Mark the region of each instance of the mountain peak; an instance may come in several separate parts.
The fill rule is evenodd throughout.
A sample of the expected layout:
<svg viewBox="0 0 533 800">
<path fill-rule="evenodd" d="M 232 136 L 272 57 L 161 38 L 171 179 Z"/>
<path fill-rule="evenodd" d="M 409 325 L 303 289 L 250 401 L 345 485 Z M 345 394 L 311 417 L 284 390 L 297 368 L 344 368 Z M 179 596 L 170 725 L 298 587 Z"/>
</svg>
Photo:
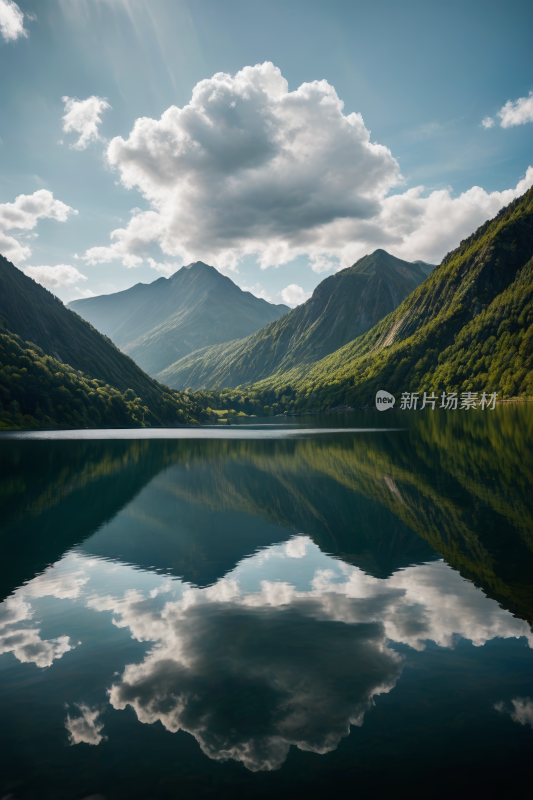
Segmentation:
<svg viewBox="0 0 533 800">
<path fill-rule="evenodd" d="M 424 281 L 426 276 L 419 267 L 396 258 L 379 248 L 371 255 L 365 256 L 354 265 L 324 279 L 315 289 L 310 299 L 260 330 L 241 340 L 232 340 L 186 356 L 160 372 L 156 377 L 172 387 L 184 385 L 196 388 L 243 385 L 267 378 L 278 370 L 304 366 L 319 360 L 368 330 L 377 322 L 397 307 L 402 300 Z"/>
<path fill-rule="evenodd" d="M 178 269 L 169 279 L 163 278 L 146 285 L 140 284 L 134 290 L 71 302 L 69 306 L 100 331 L 111 338 L 119 348 L 152 375 L 195 350 L 248 336 L 273 321 L 289 310 L 287 306 L 272 304 L 243 291 L 230 278 L 200 260 Z"/>
<path fill-rule="evenodd" d="M 209 265 L 204 262 L 200 261 L 196 261 L 182 267 L 182 269 L 192 270 L 205 268 L 219 272 L 213 266 Z"/>
</svg>

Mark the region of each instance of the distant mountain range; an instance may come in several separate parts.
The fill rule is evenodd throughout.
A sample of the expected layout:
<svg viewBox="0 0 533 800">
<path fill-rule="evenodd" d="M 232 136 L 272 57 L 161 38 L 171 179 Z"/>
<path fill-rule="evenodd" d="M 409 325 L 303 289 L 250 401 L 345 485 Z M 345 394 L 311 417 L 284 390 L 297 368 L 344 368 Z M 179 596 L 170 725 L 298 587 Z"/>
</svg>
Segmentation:
<svg viewBox="0 0 533 800">
<path fill-rule="evenodd" d="M 201 408 L 187 395 L 171 391 L 148 376 L 113 344 L 48 291 L 0 255 L 0 419 L 4 417 L 19 426 L 46 426 L 94 427 L 184 424 L 201 415 Z"/>
<path fill-rule="evenodd" d="M 248 389 L 247 393 L 259 407 L 276 405 L 280 410 L 321 409 L 342 405 L 356 406 L 373 405 L 376 391 L 383 388 L 399 397 L 402 392 L 495 391 L 502 398 L 516 396 L 533 398 L 533 187 L 480 228 L 444 258 L 439 267 L 392 312 L 370 330 L 314 364 L 294 364 L 289 371 L 280 370 Z M 238 410 L 238 394 L 229 392 L 223 401 Z"/>
<path fill-rule="evenodd" d="M 321 359 L 367 331 L 396 307 L 423 282 L 433 267 L 423 262 L 410 263 L 399 259 L 380 249 L 362 258 L 356 264 L 325 279 L 317 286 L 309 300 L 248 337 L 194 352 L 156 374 L 157 379 L 174 388 L 190 388 L 232 387 L 253 383 L 280 371 L 286 371 L 295 367 L 302 368 Z"/>
<path fill-rule="evenodd" d="M 214 268 L 199 261 L 179 270 L 169 278 L 161 278 L 149 284 L 140 283 L 123 292 L 72 301 L 68 306 L 102 333 L 111 338 L 116 345 L 150 375 L 154 376 L 176 361 L 198 349 L 248 336 L 289 311 L 289 307 L 281 304 L 275 305 L 244 291 Z"/>
<path fill-rule="evenodd" d="M 130 345 L 141 349 L 147 359 L 163 363 L 180 347 L 188 347 L 239 327 L 230 314 L 244 316 L 244 324 L 257 325 L 260 314 L 279 317 L 247 337 L 197 350 L 157 374 L 167 385 L 154 380 L 107 338 L 5 259 L 0 256 L 0 427 L 117 427 L 188 424 L 210 418 L 211 409 L 233 409 L 255 414 L 373 404 L 376 391 L 383 388 L 399 397 L 402 392 L 498 392 L 500 397 L 533 397 L 533 192 L 532 188 L 472 234 L 435 269 L 423 263 L 406 263 L 380 250 L 321 282 L 308 302 L 284 314 L 285 306 L 272 306 L 244 292 L 212 268 L 199 262 L 170 278 L 107 297 L 91 299 L 101 316 L 100 326 L 111 320 L 116 334 L 131 331 Z M 177 392 L 168 386 L 214 387 L 202 393 Z M 157 324 L 157 308 L 166 310 L 164 321 Z M 165 359 L 157 355 L 158 349 L 167 347 Z"/>
</svg>

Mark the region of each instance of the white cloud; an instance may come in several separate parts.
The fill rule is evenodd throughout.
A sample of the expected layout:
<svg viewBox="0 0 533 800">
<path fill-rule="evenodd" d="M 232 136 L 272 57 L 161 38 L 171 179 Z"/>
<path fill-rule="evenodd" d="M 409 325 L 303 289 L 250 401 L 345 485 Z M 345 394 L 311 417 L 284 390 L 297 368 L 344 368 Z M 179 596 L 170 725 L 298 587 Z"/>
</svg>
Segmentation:
<svg viewBox="0 0 533 800">
<path fill-rule="evenodd" d="M 272 299 L 265 289 L 262 287 L 260 283 L 251 286 L 243 285 L 239 286 L 243 291 L 248 292 L 259 298 L 263 299 L 271 303 Z"/>
<path fill-rule="evenodd" d="M 501 121 L 500 123 L 501 127 L 506 128 L 530 122 L 533 122 L 533 92 L 530 92 L 528 97 L 520 98 L 514 102 L 509 100 L 498 112 Z"/>
<path fill-rule="evenodd" d="M 72 299 L 80 299 L 92 297 L 98 296 L 91 290 L 89 289 L 82 289 L 78 287 L 74 287 L 71 293 Z"/>
<path fill-rule="evenodd" d="M 115 626 L 128 629 L 135 640 L 154 643 L 142 663 L 130 664 L 109 691 L 109 701 L 116 710 L 132 706 L 139 720 L 147 725 L 160 721 L 168 731 L 185 730 L 192 734 L 209 757 L 217 760 L 236 759 L 253 771 L 280 768 L 291 746 L 321 754 L 333 750 L 352 725 L 362 725 L 375 696 L 392 690 L 401 674 L 402 660 L 388 644 L 396 641 L 421 651 L 428 640 L 451 649 L 462 636 L 478 647 L 495 638 L 526 637 L 531 647 L 533 639 L 527 622 L 515 618 L 441 561 L 407 568 L 384 580 L 375 578 L 346 563 L 324 558 L 329 567 L 313 570 L 311 583 L 303 590 L 281 580 L 263 580 L 265 556 L 300 559 L 302 573 L 316 562 L 319 549 L 308 536 L 297 536 L 285 544 L 268 548 L 237 567 L 230 575 L 203 589 L 165 580 L 146 597 L 138 590 L 127 591 L 122 598 L 91 596 L 86 605 L 96 611 L 112 611 Z M 219 716 L 221 686 L 238 709 L 252 691 L 257 700 L 252 726 L 228 707 Z M 514 713 L 529 721 L 529 705 L 516 701 Z M 256 564 L 260 588 L 254 591 L 252 573 Z M 342 649 L 343 660 L 335 656 Z"/>
<path fill-rule="evenodd" d="M 482 121 L 481 125 L 486 129 L 488 129 L 494 127 L 494 121 L 491 117 L 487 116 Z"/>
<path fill-rule="evenodd" d="M 73 266 L 61 264 L 53 267 L 49 266 L 40 266 L 32 267 L 26 266 L 22 267 L 22 271 L 27 275 L 45 287 L 50 289 L 54 289 L 63 286 L 69 286 L 81 280 L 85 281 L 88 277 L 81 273 Z"/>
<path fill-rule="evenodd" d="M 8 235 L 6 232 L 16 229 L 25 231 L 32 230 L 40 218 L 49 218 L 64 222 L 70 214 L 77 214 L 78 212 L 60 201 L 53 198 L 52 192 L 42 189 L 37 191 L 32 195 L 19 195 L 13 203 L 0 204 L 0 253 L 16 264 L 28 258 L 32 252 L 30 246 L 22 244 L 15 235 Z"/>
<path fill-rule="evenodd" d="M 25 602 L 22 595 L 19 593 L 7 597 L 0 605 L 0 629 L 20 622 L 29 619 L 33 616 L 33 612 L 29 603 Z"/>
<path fill-rule="evenodd" d="M 158 608 L 159 599 L 130 594 L 129 602 L 115 601 L 113 610 L 122 616 L 115 624 L 130 627 L 134 638 L 161 640 L 140 664 L 129 664 L 120 679 L 109 691 L 110 704 L 117 710 L 132 706 L 141 722 L 151 724 L 159 720 L 168 731 L 186 730 L 195 736 L 205 754 L 216 760 L 236 759 L 252 771 L 277 769 L 283 764 L 291 745 L 316 753 L 331 752 L 349 732 L 351 724 L 360 725 L 375 696 L 392 690 L 401 672 L 402 658 L 387 648 L 381 624 L 331 626 L 317 618 L 313 598 L 308 604 L 305 599 L 286 616 L 283 608 L 261 613 L 240 603 L 238 588 L 232 581 L 220 581 L 217 586 Z M 237 710 L 253 692 L 255 699 L 254 719 L 244 720 Z M 230 706 L 221 713 L 218 700 L 222 689 L 236 706 L 234 717 Z M 335 654 L 342 649 L 342 660 Z"/>
<path fill-rule="evenodd" d="M 47 596 L 52 596 L 60 600 L 74 600 L 79 596 L 89 579 L 85 571 L 95 563 L 90 558 L 81 558 L 76 555 L 69 555 L 37 576 L 0 603 L 0 654 L 10 652 L 22 663 L 33 663 L 37 666 L 43 668 L 51 666 L 54 661 L 73 649 L 69 636 L 63 635 L 53 639 L 41 639 L 39 628 L 26 627 L 34 617 L 34 611 L 26 598 L 41 598 Z"/>
<path fill-rule="evenodd" d="M 285 552 L 288 557 L 297 559 L 302 558 L 306 555 L 307 545 L 309 541 L 308 537 L 299 537 L 295 536 L 285 546 Z"/>
<path fill-rule="evenodd" d="M 76 132 L 80 134 L 79 139 L 73 144 L 69 146 L 73 149 L 82 150 L 87 148 L 88 144 L 92 141 L 102 140 L 98 132 L 98 127 L 101 123 L 101 113 L 111 107 L 105 98 L 93 96 L 81 101 L 76 98 L 70 98 L 65 96 L 61 99 L 65 104 L 65 114 L 62 118 L 63 122 L 62 128 L 65 133 Z"/>
<path fill-rule="evenodd" d="M 128 139 L 114 138 L 107 149 L 108 162 L 119 171 L 123 185 L 138 189 L 151 205 L 151 210 L 135 214 L 126 228 L 115 230 L 111 247 L 90 249 L 86 256 L 96 261 L 120 258 L 129 266 L 128 257 L 141 255 L 153 243 L 159 244 L 166 255 L 179 256 L 187 264 L 191 255 L 221 266 L 232 268 L 244 253 L 259 253 L 263 265 L 286 262 L 315 243 L 317 230 L 339 217 L 363 219 L 377 213 L 380 197 L 399 181 L 399 166 L 386 147 L 371 143 L 360 113 L 343 114 L 343 104 L 326 80 L 309 83 L 290 93 L 281 72 L 270 63 L 244 69 L 233 77 L 222 72 L 195 85 L 191 102 L 182 109 L 172 106 L 158 119 L 138 118 Z"/>
<path fill-rule="evenodd" d="M 519 697 L 512 700 L 513 710 L 509 710 L 503 702 L 495 703 L 495 709 L 502 713 L 510 713 L 511 719 L 520 724 L 525 725 L 529 724 L 533 729 L 533 701 L 530 697 L 522 698 Z"/>
<path fill-rule="evenodd" d="M 312 292 L 305 292 L 302 287 L 292 283 L 281 291 L 281 296 L 284 302 L 293 307 L 303 303 L 311 297 Z"/>
<path fill-rule="evenodd" d="M 169 277 L 181 268 L 182 264 L 174 262 L 172 263 L 167 262 L 161 263 L 156 262 L 154 259 L 149 257 L 147 260 L 147 262 L 150 267 L 163 274 L 164 276 Z"/>
<path fill-rule="evenodd" d="M 306 83 L 291 93 L 280 71 L 269 63 L 245 68 L 234 76 L 220 73 L 195 85 L 190 103 L 182 108 L 171 106 L 160 119 L 138 118 L 128 138 L 115 137 L 107 147 L 107 163 L 119 172 L 122 185 L 138 191 L 151 206 L 146 212 L 135 208 L 127 226 L 112 231 L 110 245 L 90 248 L 84 256 L 90 264 L 118 259 L 130 268 L 147 260 L 154 246 L 184 264 L 201 259 L 223 271 L 235 270 L 241 257 L 255 255 L 262 267 L 282 265 L 305 254 L 317 273 L 347 266 L 380 246 L 403 258 L 437 262 L 463 238 L 533 184 L 533 168 L 516 188 L 490 194 L 477 186 L 454 198 L 451 189 L 433 191 L 425 198 L 423 185 L 393 196 L 389 195 L 402 181 L 397 161 L 386 147 L 372 142 L 360 113 L 343 114 L 343 103 L 326 80 Z"/>
<path fill-rule="evenodd" d="M 529 697 L 525 698 L 518 698 L 511 700 L 515 710 L 511 713 L 511 717 L 514 721 L 523 725 L 529 724 L 533 729 L 533 701 Z"/>
<path fill-rule="evenodd" d="M 78 559 L 74 557 L 67 561 L 60 561 L 55 565 L 46 569 L 42 574 L 38 575 L 23 588 L 23 595 L 38 598 L 48 596 L 52 596 L 58 599 L 76 599 L 89 579 L 82 567 L 76 568 Z"/>
<path fill-rule="evenodd" d="M 340 266 L 338 257 L 331 258 L 333 257 L 323 253 L 309 253 L 312 270 L 318 274 L 334 270 L 337 271 L 341 268 Z"/>
<path fill-rule="evenodd" d="M 39 637 L 40 629 L 10 629 L 0 631 L 0 654 L 11 652 L 21 663 L 33 663 L 37 666 L 43 668 L 51 666 L 54 660 L 61 657 L 65 653 L 73 649 L 68 636 L 63 636 L 45 641 Z"/>
<path fill-rule="evenodd" d="M 21 623 L 29 621 L 34 613 L 30 604 L 24 601 L 23 593 L 19 591 L 0 603 L 0 654 L 11 652 L 21 663 L 32 663 L 41 668 L 48 667 L 65 653 L 72 649 L 68 636 L 61 636 L 55 639 L 45 640 L 41 639 L 39 629 L 23 627 Z"/>
<path fill-rule="evenodd" d="M 24 27 L 24 15 L 17 4 L 11 0 L 0 0 L 0 32 L 5 42 L 16 41 L 19 37 L 28 37 L 28 32 Z"/>
<path fill-rule="evenodd" d="M 420 259 L 429 263 L 439 263 L 442 257 L 487 220 L 495 216 L 499 210 L 524 193 L 533 185 L 533 167 L 528 167 L 525 177 L 517 183 L 516 188 L 488 193 L 480 187 L 475 186 L 454 198 L 450 189 L 434 191 L 427 197 L 422 197 L 423 187 L 414 188 L 401 195 L 395 195 L 384 200 L 381 214 L 377 221 L 376 237 L 374 241 L 380 246 L 392 251 L 394 255 L 409 260 Z M 361 251 L 355 246 L 352 251 L 349 245 L 346 250 L 359 257 Z M 378 244 L 381 227 L 381 244 Z M 352 258 L 348 263 L 353 263 L 357 258 Z"/>
<path fill-rule="evenodd" d="M 91 708 L 84 703 L 76 704 L 81 712 L 81 716 L 71 718 L 68 713 L 65 725 L 69 733 L 69 740 L 71 745 L 82 743 L 93 745 L 97 745 L 103 740 L 107 738 L 100 733 L 104 726 L 104 724 L 99 718 L 101 711 L 99 708 Z"/>
</svg>

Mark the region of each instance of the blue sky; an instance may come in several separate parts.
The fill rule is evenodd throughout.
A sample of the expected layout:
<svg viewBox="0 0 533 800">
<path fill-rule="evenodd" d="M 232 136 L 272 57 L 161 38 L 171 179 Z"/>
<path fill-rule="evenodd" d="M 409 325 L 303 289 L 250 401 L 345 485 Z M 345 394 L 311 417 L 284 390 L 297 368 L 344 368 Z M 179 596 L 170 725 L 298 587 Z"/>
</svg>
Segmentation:
<svg viewBox="0 0 533 800">
<path fill-rule="evenodd" d="M 380 2 L 291 0 L 57 0 L 0 0 L 0 98 L 0 251 L 64 299 L 116 291 L 166 275 L 197 258 L 212 263 L 238 283 L 276 302 L 301 302 L 322 278 L 379 247 L 408 260 L 420 259 L 436 263 L 465 236 L 533 183 L 533 47 L 533 4 L 525 2 Z"/>
</svg>

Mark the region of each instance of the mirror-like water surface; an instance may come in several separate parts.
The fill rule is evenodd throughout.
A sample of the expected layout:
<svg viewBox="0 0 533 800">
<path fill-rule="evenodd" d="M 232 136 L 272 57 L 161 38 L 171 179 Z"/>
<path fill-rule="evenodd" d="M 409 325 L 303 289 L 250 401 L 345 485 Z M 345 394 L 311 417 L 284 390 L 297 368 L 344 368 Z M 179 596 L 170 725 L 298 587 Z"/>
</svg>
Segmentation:
<svg viewBox="0 0 533 800">
<path fill-rule="evenodd" d="M 297 792 L 348 797 L 358 794 L 414 796 L 448 794 L 454 788 L 508 787 L 526 776 L 533 743 L 533 495 L 533 407 L 524 404 L 487 413 L 420 413 L 357 414 L 181 432 L 132 439 L 123 431 L 4 436 L 0 439 L 1 503 L 0 641 L 1 793 L 16 800 L 53 799 L 293 796 Z"/>
</svg>

